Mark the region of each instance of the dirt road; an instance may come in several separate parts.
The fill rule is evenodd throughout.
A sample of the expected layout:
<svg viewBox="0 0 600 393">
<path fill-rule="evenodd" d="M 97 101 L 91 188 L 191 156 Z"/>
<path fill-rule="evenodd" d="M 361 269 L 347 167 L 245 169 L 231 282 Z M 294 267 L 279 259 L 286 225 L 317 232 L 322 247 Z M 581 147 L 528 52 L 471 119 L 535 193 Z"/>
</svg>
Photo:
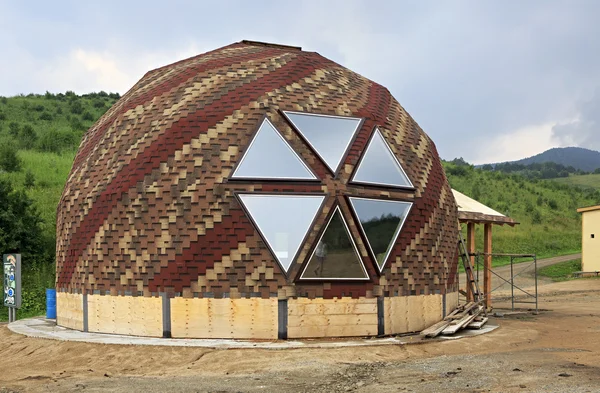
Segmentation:
<svg viewBox="0 0 600 393">
<path fill-rule="evenodd" d="M 4 325 L 0 325 L 0 355 L 2 367 L 0 374 L 0 392 L 86 391 L 147 392 L 362 392 L 596 392 L 600 392 L 600 280 L 588 279 L 543 285 L 539 307 L 549 310 L 536 316 L 530 315 L 498 319 L 500 328 L 489 334 L 465 339 L 416 345 L 330 349 L 265 350 L 214 350 L 197 348 L 117 346 L 64 342 L 27 338 L 10 332 Z"/>
</svg>

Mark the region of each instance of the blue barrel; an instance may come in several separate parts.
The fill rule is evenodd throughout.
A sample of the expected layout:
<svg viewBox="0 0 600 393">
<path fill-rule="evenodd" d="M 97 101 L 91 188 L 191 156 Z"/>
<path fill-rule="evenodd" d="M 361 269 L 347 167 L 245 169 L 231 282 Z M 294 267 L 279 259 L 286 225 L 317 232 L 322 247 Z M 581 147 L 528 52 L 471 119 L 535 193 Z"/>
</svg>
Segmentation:
<svg viewBox="0 0 600 393">
<path fill-rule="evenodd" d="M 56 319 L 56 290 L 54 289 L 46 289 L 46 318 L 49 319 Z"/>
</svg>

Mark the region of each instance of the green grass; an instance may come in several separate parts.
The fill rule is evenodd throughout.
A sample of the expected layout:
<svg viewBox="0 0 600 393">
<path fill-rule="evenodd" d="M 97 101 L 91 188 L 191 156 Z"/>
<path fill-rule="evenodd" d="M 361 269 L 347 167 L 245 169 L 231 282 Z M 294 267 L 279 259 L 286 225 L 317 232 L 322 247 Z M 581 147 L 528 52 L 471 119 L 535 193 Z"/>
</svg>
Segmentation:
<svg viewBox="0 0 600 393">
<path fill-rule="evenodd" d="M 538 275 L 550 278 L 554 281 L 563 281 L 567 280 L 571 278 L 573 273 L 581 271 L 581 258 L 576 260 L 564 262 L 549 266 L 544 267 L 538 270 Z"/>
<path fill-rule="evenodd" d="M 562 178 L 553 179 L 556 183 L 571 185 L 585 188 L 589 188 L 593 189 L 600 190 L 600 174 L 589 174 L 585 175 L 573 175 L 568 177 Z"/>
<path fill-rule="evenodd" d="M 26 189 L 28 195 L 32 198 L 44 222 L 43 227 L 44 231 L 47 235 L 52 236 L 55 227 L 56 217 L 56 208 L 61 195 L 75 155 L 75 151 L 67 151 L 59 154 L 29 150 L 22 150 L 17 153 L 23 163 L 23 169 L 18 172 L 4 172 L 0 173 L 0 179 L 9 179 L 15 188 L 15 189 Z M 24 185 L 26 174 L 29 170 L 34 175 L 35 181 L 34 186 L 27 190 Z"/>
<path fill-rule="evenodd" d="M 471 167 L 458 167 L 454 164 L 443 163 L 450 183 L 453 188 L 514 219 L 520 223 L 514 227 L 493 225 L 492 236 L 494 253 L 535 254 L 540 258 L 576 253 L 581 251 L 581 215 L 576 211 L 578 207 L 600 203 L 600 191 L 583 188 L 548 180 L 528 180 L 518 175 L 475 169 Z M 476 250 L 483 251 L 483 225 L 476 225 Z M 501 258 L 497 258 L 494 265 L 499 266 L 507 262 Z"/>
</svg>

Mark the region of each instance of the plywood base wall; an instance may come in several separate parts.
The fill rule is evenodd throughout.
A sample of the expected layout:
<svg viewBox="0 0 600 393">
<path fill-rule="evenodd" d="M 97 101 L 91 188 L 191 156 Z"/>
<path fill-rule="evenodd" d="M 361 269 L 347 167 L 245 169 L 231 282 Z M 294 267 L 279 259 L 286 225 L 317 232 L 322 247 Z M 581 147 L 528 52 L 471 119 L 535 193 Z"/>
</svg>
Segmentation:
<svg viewBox="0 0 600 393">
<path fill-rule="evenodd" d="M 181 298 L 171 298 L 171 333 L 173 338 L 234 338 L 257 339 L 278 339 L 278 302 L 276 298 L 266 299 L 259 298 L 243 299 L 233 299 Z"/>
<path fill-rule="evenodd" d="M 418 296 L 412 296 L 384 298 L 384 328 L 385 334 L 396 334 L 420 331 L 442 320 L 443 318 L 443 295 L 422 295 Z"/>
<path fill-rule="evenodd" d="M 83 295 L 79 294 L 74 294 L 63 292 L 57 292 L 56 296 L 57 308 L 57 324 L 64 327 L 79 330 L 83 330 Z"/>
<path fill-rule="evenodd" d="M 355 299 L 349 298 L 327 299 L 316 299 L 298 298 L 288 300 L 288 338 L 344 337 L 377 335 L 377 298 L 363 298 Z"/>
<path fill-rule="evenodd" d="M 170 299 L 171 335 L 175 338 L 213 338 L 266 339 L 273 340 L 278 338 L 278 300 L 274 298 L 229 299 L 185 298 L 177 297 Z M 347 298 L 325 299 L 290 298 L 287 302 L 287 337 L 292 339 L 303 338 L 373 336 L 378 335 L 378 306 L 376 298 Z M 110 296 L 88 295 L 88 332 L 94 332 L 142 336 L 163 337 L 163 317 L 162 299 L 157 297 Z M 423 295 L 415 296 L 384 298 L 383 307 L 384 334 L 396 334 L 420 331 L 443 319 L 443 295 Z M 84 328 L 83 295 L 57 292 L 57 321 L 60 326 L 80 330 Z M 458 292 L 446 294 L 446 315 L 458 306 Z"/>
<path fill-rule="evenodd" d="M 446 315 L 450 314 L 450 313 L 458 307 L 459 303 L 459 291 L 451 293 L 446 294 Z"/>
<path fill-rule="evenodd" d="M 158 297 L 105 296 L 97 295 L 88 295 L 88 328 L 89 332 L 95 332 L 142 336 L 162 337 L 163 333 L 162 314 L 162 300 Z"/>
</svg>

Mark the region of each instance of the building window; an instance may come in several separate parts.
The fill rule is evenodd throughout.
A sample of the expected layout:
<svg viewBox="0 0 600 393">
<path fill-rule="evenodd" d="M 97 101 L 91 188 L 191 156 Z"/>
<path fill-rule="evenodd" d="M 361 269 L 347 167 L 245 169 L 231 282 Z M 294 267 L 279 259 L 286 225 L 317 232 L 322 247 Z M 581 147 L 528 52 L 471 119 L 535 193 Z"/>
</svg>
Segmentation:
<svg viewBox="0 0 600 393">
<path fill-rule="evenodd" d="M 375 128 L 375 131 L 371 139 L 360 160 L 355 173 L 351 182 L 371 185 L 413 188 L 412 184 L 402 167 L 383 136 L 379 128 Z"/>
<path fill-rule="evenodd" d="M 261 236 L 286 274 L 289 269 L 303 243 L 308 231 L 312 228 L 315 218 L 320 210 L 325 197 L 320 195 L 268 194 L 238 194 L 238 197 Z"/>
<path fill-rule="evenodd" d="M 333 174 L 337 173 L 346 155 L 348 149 L 362 123 L 363 119 L 359 118 L 312 114 L 298 112 L 284 111 L 283 113 L 293 126 L 319 157 L 325 164 Z"/>
<path fill-rule="evenodd" d="M 331 216 L 316 245 L 301 277 L 303 279 L 331 280 L 344 279 L 342 280 L 355 279 L 364 280 L 369 278 L 358 251 L 339 206 L 337 206 Z"/>
<path fill-rule="evenodd" d="M 413 204 L 409 202 L 349 197 L 350 204 L 355 214 L 359 221 L 360 227 L 372 256 L 378 265 L 381 272 L 393 248 L 412 205 Z"/>
<path fill-rule="evenodd" d="M 233 179 L 255 179 L 278 180 L 317 180 L 317 178 L 269 120 L 265 118 L 248 147 L 231 177 Z"/>
</svg>

